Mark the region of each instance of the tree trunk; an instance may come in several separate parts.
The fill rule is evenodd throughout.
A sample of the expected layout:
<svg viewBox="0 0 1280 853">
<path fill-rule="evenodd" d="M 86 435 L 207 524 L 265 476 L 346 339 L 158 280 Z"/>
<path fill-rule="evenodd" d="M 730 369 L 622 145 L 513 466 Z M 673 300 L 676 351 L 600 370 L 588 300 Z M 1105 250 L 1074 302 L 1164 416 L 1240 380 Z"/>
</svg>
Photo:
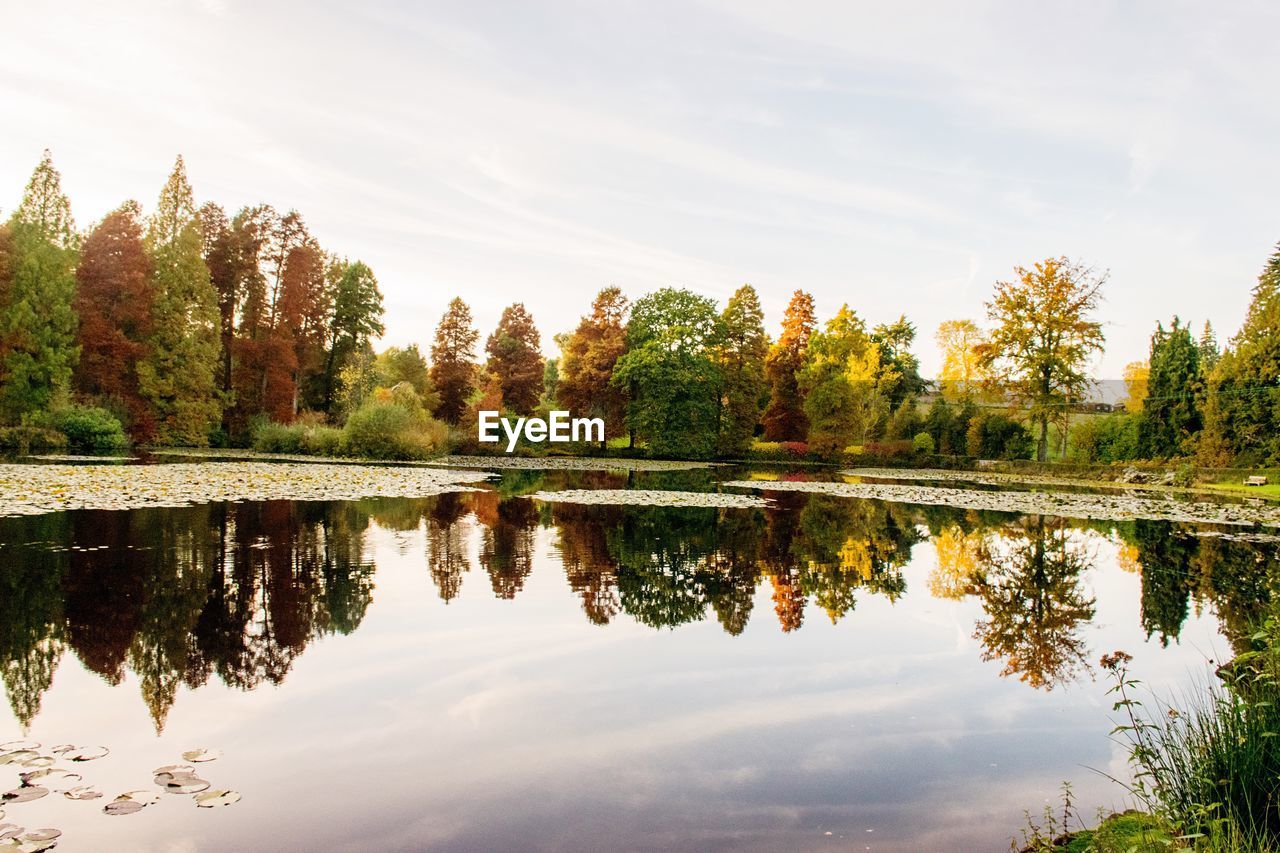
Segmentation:
<svg viewBox="0 0 1280 853">
<path fill-rule="evenodd" d="M 1040 420 L 1040 433 L 1037 450 L 1037 461 L 1042 462 L 1047 462 L 1048 438 L 1048 429 L 1049 425 L 1047 416 L 1042 416 Z"/>
</svg>

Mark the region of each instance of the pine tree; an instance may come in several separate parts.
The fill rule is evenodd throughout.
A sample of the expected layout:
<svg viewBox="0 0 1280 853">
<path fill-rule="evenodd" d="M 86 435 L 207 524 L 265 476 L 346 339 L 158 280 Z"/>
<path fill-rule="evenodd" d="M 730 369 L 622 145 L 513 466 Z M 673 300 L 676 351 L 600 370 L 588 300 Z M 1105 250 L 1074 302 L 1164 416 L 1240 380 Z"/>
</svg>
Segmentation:
<svg viewBox="0 0 1280 853">
<path fill-rule="evenodd" d="M 503 400 L 511 411 L 521 415 L 530 415 L 538 404 L 542 389 L 544 366 L 540 348 L 540 336 L 531 316 L 522 303 L 516 303 L 504 309 L 497 327 L 488 339 L 485 348 L 489 358 L 485 370 L 497 376 L 501 386 Z"/>
<path fill-rule="evenodd" d="M 745 284 L 733 294 L 721 316 L 723 335 L 719 353 L 724 382 L 721 395 L 718 442 L 718 453 L 722 456 L 739 455 L 750 449 L 753 435 L 763 409 L 769 388 L 765 373 L 765 363 L 769 346 L 763 323 L 763 312 L 755 288 Z"/>
<path fill-rule="evenodd" d="M 598 417 L 604 419 L 606 439 L 622 434 L 628 397 L 627 388 L 610 383 L 617 360 L 626 352 L 626 322 L 629 304 L 619 288 L 611 286 L 600 291 L 593 302 L 591 315 L 582 317 L 576 330 L 568 336 L 557 338 L 562 354 L 558 369 L 558 380 L 555 393 L 560 405 L 580 417 Z"/>
<path fill-rule="evenodd" d="M 82 354 L 74 379 L 76 390 L 89 397 L 114 399 L 123 405 L 129 416 L 128 430 L 135 441 L 151 441 L 155 425 L 150 405 L 140 392 L 139 365 L 147 356 L 153 331 L 154 290 L 151 262 L 145 247 L 140 204 L 130 201 L 108 215 L 85 238 L 76 275 L 78 287 L 74 306 L 80 320 L 77 340 Z"/>
<path fill-rule="evenodd" d="M 1164 458 L 1182 455 L 1189 447 L 1189 441 L 1201 430 L 1202 420 L 1198 399 L 1202 378 L 1198 347 L 1189 330 L 1175 315 L 1168 331 L 1159 323 L 1151 339 L 1147 395 L 1143 403 L 1143 416 L 1139 431 L 1142 452 L 1145 456 Z"/>
<path fill-rule="evenodd" d="M 140 392 L 150 401 L 156 417 L 156 441 L 165 444 L 201 446 L 207 444 L 211 427 L 217 423 L 222 409 L 217 390 L 217 373 L 219 350 L 219 301 L 203 258 L 204 239 L 182 157 L 178 157 L 149 224 L 146 242 L 153 268 L 155 294 L 150 352 L 139 366 Z"/>
<path fill-rule="evenodd" d="M 475 362 L 475 347 L 480 335 L 473 327 L 470 309 L 461 299 L 455 297 L 450 303 L 437 328 L 431 352 L 431 376 L 440 398 L 435 411 L 436 417 L 450 424 L 458 424 L 466 409 L 467 403 L 476 387 L 478 367 Z"/>
<path fill-rule="evenodd" d="M 809 339 L 816 325 L 816 319 L 812 295 L 796 289 L 784 315 L 782 333 L 767 356 L 766 371 L 771 390 L 770 399 L 762 420 L 766 439 L 773 441 L 805 441 L 808 435 L 809 423 L 804 410 L 804 398 L 798 380 L 798 374 L 804 367 Z"/>
<path fill-rule="evenodd" d="M 338 374 L 351 358 L 368 346 L 371 338 L 383 334 L 383 298 L 372 270 L 361 261 L 349 262 L 344 260 L 330 264 L 327 276 L 327 286 L 331 294 L 328 300 L 330 311 L 327 326 L 327 348 L 325 356 L 324 385 L 324 411 L 332 412 Z"/>
<path fill-rule="evenodd" d="M 77 322 L 73 306 L 77 252 L 77 239 L 69 201 L 61 188 L 61 178 L 47 150 L 28 183 L 22 201 L 7 224 L 7 256 L 0 285 L 0 417 L 12 421 L 46 410 L 59 394 L 67 390 L 80 353 L 75 342 Z"/>
</svg>

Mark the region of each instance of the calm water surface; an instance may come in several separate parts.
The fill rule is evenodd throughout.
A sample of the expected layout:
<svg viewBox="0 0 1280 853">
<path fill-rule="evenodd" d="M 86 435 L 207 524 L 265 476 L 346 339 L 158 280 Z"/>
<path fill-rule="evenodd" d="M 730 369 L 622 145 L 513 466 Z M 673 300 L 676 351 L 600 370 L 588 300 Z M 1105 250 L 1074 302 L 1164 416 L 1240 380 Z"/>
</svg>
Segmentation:
<svg viewBox="0 0 1280 853">
<path fill-rule="evenodd" d="M 212 812 L 175 795 L 131 817 L 106 817 L 97 803 L 55 797 L 7 807 L 7 821 L 63 829 L 59 851 L 890 850 L 1004 850 L 1024 819 L 1070 779 L 1085 810 L 1123 806 L 1122 790 L 1090 769 L 1125 776 L 1125 753 L 1107 738 L 1113 716 L 1097 658 L 1117 648 L 1134 654 L 1134 673 L 1162 692 L 1194 688 L 1210 678 L 1208 660 L 1226 656 L 1274 583 L 1277 547 L 1205 536 L 1216 531 L 1156 522 L 1088 523 L 780 492 L 770 510 L 551 505 L 520 495 L 554 488 L 709 488 L 710 474 L 623 475 L 510 472 L 485 492 L 409 500 L 244 503 L 124 512 L 74 512 L 0 520 L 0 661 L 8 703 L 0 738 L 106 745 L 112 754 L 80 771 L 109 795 L 152 787 L 151 770 L 198 746 L 221 749 L 225 757 L 201 768 L 214 787 L 239 790 L 244 801 Z"/>
</svg>

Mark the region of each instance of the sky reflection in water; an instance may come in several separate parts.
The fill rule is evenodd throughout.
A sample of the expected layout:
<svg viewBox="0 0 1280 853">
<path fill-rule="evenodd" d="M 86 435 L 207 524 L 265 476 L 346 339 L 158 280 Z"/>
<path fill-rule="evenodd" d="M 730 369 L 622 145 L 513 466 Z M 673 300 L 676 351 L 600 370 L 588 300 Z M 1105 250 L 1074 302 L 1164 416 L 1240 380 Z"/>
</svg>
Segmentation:
<svg viewBox="0 0 1280 853">
<path fill-rule="evenodd" d="M 7 820 L 65 830 L 60 850 L 199 850 L 1004 849 L 1023 818 L 1069 778 L 1085 806 L 1121 806 L 1121 790 L 1084 767 L 1124 774 L 1124 754 L 1108 740 L 1110 704 L 1096 658 L 1118 647 L 1135 654 L 1134 672 L 1159 690 L 1187 687 L 1210 677 L 1205 660 L 1226 655 L 1267 593 L 1275 547 L 1196 536 L 1194 529 L 1155 522 L 1087 524 L 786 493 L 767 511 L 540 504 L 518 495 L 541 488 L 685 487 L 705 473 L 660 477 L 511 473 L 492 492 L 352 503 L 264 503 L 0 519 L 0 661 L 11 712 L 0 735 L 109 745 L 113 752 L 85 775 L 110 795 L 149 783 L 149 770 L 198 745 L 225 751 L 208 778 L 245 794 L 241 804 L 211 814 L 174 801 L 128 818 L 105 818 L 94 805 L 50 799 L 9 807 Z"/>
</svg>

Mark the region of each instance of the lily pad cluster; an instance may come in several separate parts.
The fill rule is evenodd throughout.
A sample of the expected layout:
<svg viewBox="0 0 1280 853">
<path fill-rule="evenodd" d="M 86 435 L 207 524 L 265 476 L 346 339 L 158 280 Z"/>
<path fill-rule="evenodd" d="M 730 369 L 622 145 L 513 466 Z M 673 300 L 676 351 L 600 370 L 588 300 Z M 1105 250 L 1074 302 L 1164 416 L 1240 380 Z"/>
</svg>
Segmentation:
<svg viewBox="0 0 1280 853">
<path fill-rule="evenodd" d="M 600 490 L 587 490 L 541 491 L 528 496 L 533 499 L 545 502 L 596 505 L 659 506 L 670 507 L 765 508 L 770 504 L 763 498 L 750 495 L 719 493 L 657 490 L 604 489 Z"/>
<path fill-rule="evenodd" d="M 480 483 L 492 477 L 487 472 L 420 467 L 248 462 L 206 462 L 153 465 L 0 464 L 0 517 L 84 509 L 132 509 L 150 507 L 171 507 L 222 501 L 305 500 L 354 500 L 365 497 L 427 497 L 449 492 L 472 491 L 468 484 Z"/>
<path fill-rule="evenodd" d="M 684 471 L 712 467 L 715 463 L 706 462 L 609 458 L 569 457 L 465 456 L 452 454 L 425 464 L 459 468 L 479 468 L 513 470 L 628 471 L 643 472 Z"/>
<path fill-rule="evenodd" d="M 17 769 L 20 785 L 0 795 L 0 803 L 7 807 L 42 799 L 53 793 L 61 793 L 68 800 L 93 799 L 102 795 L 93 788 L 80 784 L 84 777 L 78 772 L 54 766 L 60 761 L 83 763 L 104 757 L 110 752 L 104 747 L 62 744 L 41 752 L 41 744 L 33 741 L 11 741 L 0 745 L 0 764 Z M 16 851 L 20 853 L 40 853 L 55 848 L 63 832 L 55 828 L 28 829 L 16 823 L 0 822 L 0 851 Z M 0 809 L 0 821 L 7 817 L 5 809 Z"/>
</svg>

